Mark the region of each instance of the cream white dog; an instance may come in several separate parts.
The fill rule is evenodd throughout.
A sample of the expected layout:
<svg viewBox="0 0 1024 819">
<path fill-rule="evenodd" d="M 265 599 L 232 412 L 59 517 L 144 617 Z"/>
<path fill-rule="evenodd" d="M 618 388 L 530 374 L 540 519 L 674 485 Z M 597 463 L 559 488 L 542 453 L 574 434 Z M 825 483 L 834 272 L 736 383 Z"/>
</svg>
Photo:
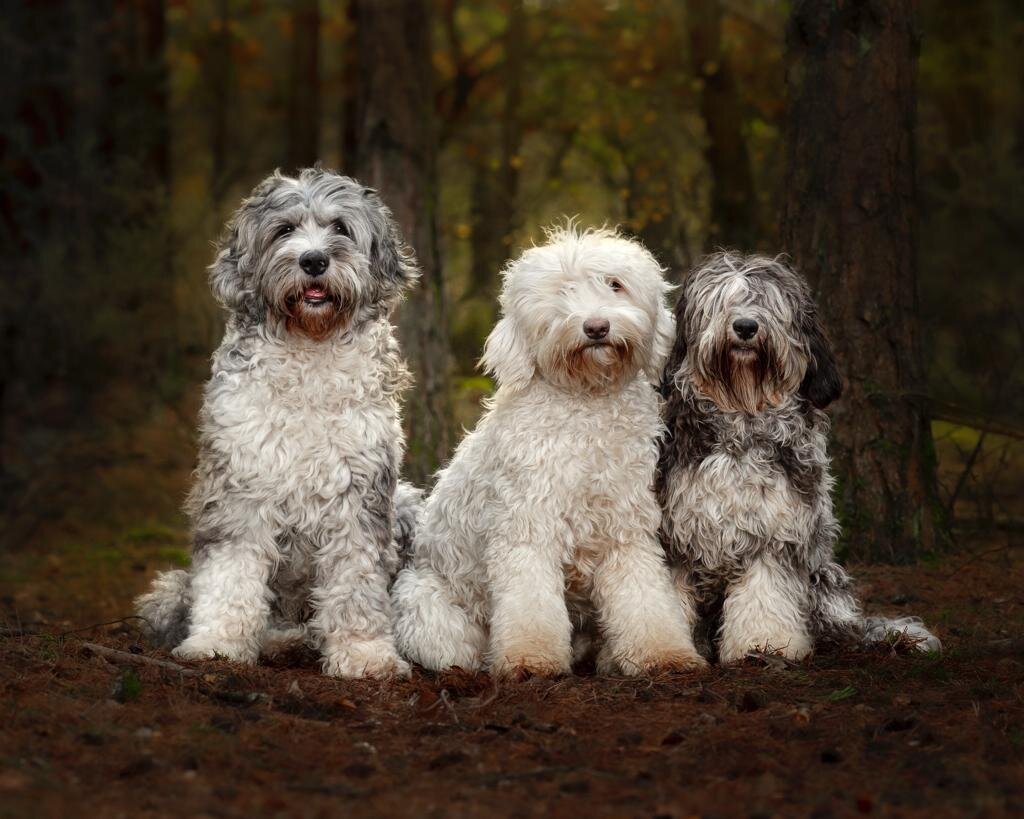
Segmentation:
<svg viewBox="0 0 1024 819">
<path fill-rule="evenodd" d="M 499 676 L 558 675 L 571 671 L 573 627 L 596 621 L 603 643 L 597 662 L 599 670 L 636 674 L 658 668 L 704 665 L 692 642 L 689 613 L 679 605 L 657 536 L 661 515 L 652 487 L 662 426 L 659 397 L 653 388 L 673 340 L 674 322 L 663 301 L 669 288 L 654 257 L 639 244 L 605 229 L 581 231 L 572 226 L 549 230 L 547 244 L 530 248 L 505 269 L 501 319 L 486 342 L 483 363 L 499 384 L 482 422 L 462 442 L 424 505 L 408 564 L 393 586 L 396 640 L 404 655 L 429 669 L 486 667 Z"/>
</svg>

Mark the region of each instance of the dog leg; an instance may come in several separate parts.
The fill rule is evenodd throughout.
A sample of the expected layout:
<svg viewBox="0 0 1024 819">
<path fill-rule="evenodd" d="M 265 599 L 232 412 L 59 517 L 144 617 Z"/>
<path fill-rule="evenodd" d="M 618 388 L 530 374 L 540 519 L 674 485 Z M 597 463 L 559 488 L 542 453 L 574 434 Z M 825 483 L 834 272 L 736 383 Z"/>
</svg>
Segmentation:
<svg viewBox="0 0 1024 819">
<path fill-rule="evenodd" d="M 806 609 L 809 598 L 808 579 L 801 577 L 772 557 L 761 557 L 754 561 L 739 580 L 728 588 L 723 606 L 723 620 L 719 650 L 720 661 L 724 664 L 741 661 L 749 651 L 780 652 L 789 659 L 802 659 L 811 652 L 813 645 L 806 621 Z"/>
<path fill-rule="evenodd" d="M 273 535 L 267 527 L 252 527 L 232 538 L 208 544 L 196 555 L 191 582 L 192 604 L 188 636 L 172 653 L 181 659 L 204 659 L 216 656 L 251 665 L 257 661 L 269 616 L 271 597 L 269 579 L 272 562 L 270 556 L 275 548 Z M 259 520 L 254 512 L 252 519 Z"/>
<path fill-rule="evenodd" d="M 456 602 L 449 584 L 429 567 L 410 566 L 400 572 L 392 589 L 392 597 L 396 611 L 395 620 L 395 635 L 400 652 L 427 669 L 438 671 L 457 666 L 466 670 L 477 671 L 482 667 L 487 643 L 487 632 L 467 609 Z"/>
<path fill-rule="evenodd" d="M 310 596 L 314 609 L 311 627 L 320 644 L 325 675 L 347 678 L 389 678 L 410 676 L 410 667 L 397 653 L 391 625 L 391 606 L 388 591 L 388 575 L 379 556 L 382 548 L 390 548 L 391 534 L 386 524 L 377 528 L 361 526 L 359 520 L 347 519 L 345 529 L 323 533 L 331 547 L 319 550 L 315 559 L 316 582 Z"/>
<path fill-rule="evenodd" d="M 571 635 L 572 629 L 564 594 L 564 573 L 559 554 L 555 549 L 523 544 L 511 546 L 499 541 L 488 544 L 488 581 L 491 590 L 492 610 L 490 642 L 490 668 L 496 676 L 522 678 L 534 675 L 550 677 L 571 673 Z"/>
<path fill-rule="evenodd" d="M 701 667 L 708 665 L 694 647 L 692 635 L 694 611 L 688 600 L 680 598 L 673 586 L 658 543 L 652 538 L 639 538 L 634 543 L 613 545 L 606 553 L 593 574 L 593 596 L 600 615 L 606 643 L 598 659 L 598 672 L 606 673 L 616 670 L 629 676 L 660 669 L 677 669 Z"/>
</svg>

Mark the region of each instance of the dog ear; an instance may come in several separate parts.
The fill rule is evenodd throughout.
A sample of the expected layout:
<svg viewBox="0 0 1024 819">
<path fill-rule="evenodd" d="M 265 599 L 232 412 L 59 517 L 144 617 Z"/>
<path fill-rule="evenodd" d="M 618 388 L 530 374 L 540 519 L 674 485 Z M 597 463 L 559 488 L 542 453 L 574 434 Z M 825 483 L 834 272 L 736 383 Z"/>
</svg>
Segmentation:
<svg viewBox="0 0 1024 819">
<path fill-rule="evenodd" d="M 413 284 L 419 276 L 418 264 L 413 253 L 403 241 L 396 222 L 389 208 L 385 206 L 375 190 L 371 188 L 364 188 L 363 197 L 369 204 L 373 213 L 371 220 L 373 227 L 373 234 L 370 251 L 370 263 L 372 272 L 382 281 L 404 287 Z"/>
<path fill-rule="evenodd" d="M 495 326 L 486 340 L 480 363 L 484 370 L 494 376 L 499 386 L 514 390 L 522 389 L 532 380 L 536 367 L 531 355 L 529 344 L 512 318 L 506 315 Z"/>
<path fill-rule="evenodd" d="M 674 387 L 674 379 L 686 357 L 687 351 L 685 332 L 685 315 L 687 304 L 687 291 L 685 283 L 680 292 L 674 311 L 674 342 L 669 353 L 661 378 L 659 390 L 663 398 L 668 398 Z"/>
<path fill-rule="evenodd" d="M 226 308 L 236 313 L 247 313 L 257 316 L 260 310 L 261 303 L 246 274 L 246 268 L 253 263 L 252 257 L 257 237 L 255 214 L 268 195 L 288 180 L 278 169 L 259 182 L 232 216 L 218 245 L 215 259 L 208 269 L 211 288 L 216 299 Z"/>
<path fill-rule="evenodd" d="M 655 324 L 652 347 L 645 368 L 648 378 L 653 385 L 658 386 L 663 377 L 663 368 L 670 353 L 673 345 L 676 323 L 673 314 L 664 306 L 660 304 Z"/>
<path fill-rule="evenodd" d="M 831 345 L 818 319 L 816 312 L 813 308 L 805 313 L 802 323 L 802 328 L 808 355 L 808 366 L 798 392 L 818 409 L 823 409 L 839 398 L 842 392 L 842 383 Z"/>
<path fill-rule="evenodd" d="M 244 308 L 252 294 L 246 290 L 240 266 L 240 233 L 237 216 L 229 225 L 227 231 L 218 246 L 215 259 L 208 269 L 210 285 L 216 299 L 226 308 L 234 312 L 240 311 Z"/>
</svg>

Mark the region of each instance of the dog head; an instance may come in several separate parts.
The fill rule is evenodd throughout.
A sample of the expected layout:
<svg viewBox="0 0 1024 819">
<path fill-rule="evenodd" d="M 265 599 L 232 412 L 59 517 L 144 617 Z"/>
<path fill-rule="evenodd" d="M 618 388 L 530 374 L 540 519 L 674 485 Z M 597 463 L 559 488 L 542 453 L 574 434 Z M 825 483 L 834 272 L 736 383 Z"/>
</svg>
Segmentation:
<svg viewBox="0 0 1024 819">
<path fill-rule="evenodd" d="M 500 303 L 503 315 L 486 342 L 482 363 L 504 389 L 522 389 L 536 376 L 564 387 L 594 393 L 607 393 L 622 387 L 643 369 L 653 380 L 658 377 L 672 340 L 674 321 L 664 302 L 669 287 L 655 258 L 640 244 L 607 229 L 579 230 L 573 223 L 547 231 L 547 244 L 531 247 L 506 267 Z"/>
<path fill-rule="evenodd" d="M 404 288 L 417 278 L 416 261 L 403 244 L 389 210 L 375 192 L 352 179 L 318 168 L 309 168 L 292 178 L 276 172 L 259 184 L 232 217 L 210 272 L 212 290 L 221 303 L 245 323 L 279 322 L 285 329 L 319 340 L 364 319 L 391 310 Z"/>
<path fill-rule="evenodd" d="M 754 414 L 783 402 L 787 397 L 799 393 L 818 408 L 824 408 L 841 394 L 841 382 L 830 343 L 819 321 L 809 287 L 799 275 L 780 260 L 725 251 L 711 255 L 688 277 L 676 308 L 677 338 L 667 366 L 663 390 L 687 373 L 697 391 L 724 410 Z"/>
</svg>

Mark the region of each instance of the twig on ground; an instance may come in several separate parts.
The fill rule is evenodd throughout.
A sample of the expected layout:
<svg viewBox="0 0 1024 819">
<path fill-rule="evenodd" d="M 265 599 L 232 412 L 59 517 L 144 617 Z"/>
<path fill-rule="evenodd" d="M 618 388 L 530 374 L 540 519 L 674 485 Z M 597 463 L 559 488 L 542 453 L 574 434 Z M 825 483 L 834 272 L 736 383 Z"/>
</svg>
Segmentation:
<svg viewBox="0 0 1024 819">
<path fill-rule="evenodd" d="M 130 615 L 109 621 L 97 623 L 52 635 L 56 637 L 64 637 L 72 635 L 102 627 L 107 626 L 125 623 L 130 620 L 140 620 L 149 624 L 149 621 L 143 617 L 135 615 Z"/>
<path fill-rule="evenodd" d="M 169 661 L 161 660 L 140 654 L 134 654 L 89 642 L 83 642 L 80 647 L 102 657 L 120 662 L 156 667 L 177 672 L 183 676 L 199 676 L 199 672 Z"/>
<path fill-rule="evenodd" d="M 440 691 L 439 696 L 441 701 L 449 711 L 455 724 L 461 724 L 457 713 L 452 703 L 447 689 L 445 688 Z"/>
<path fill-rule="evenodd" d="M 1011 543 L 1007 543 L 1000 546 L 978 552 L 973 553 L 968 559 L 964 561 L 945 576 L 946 580 L 957 576 L 963 569 L 975 561 L 986 556 L 1000 552 L 1005 551 L 1010 548 Z"/>
</svg>

